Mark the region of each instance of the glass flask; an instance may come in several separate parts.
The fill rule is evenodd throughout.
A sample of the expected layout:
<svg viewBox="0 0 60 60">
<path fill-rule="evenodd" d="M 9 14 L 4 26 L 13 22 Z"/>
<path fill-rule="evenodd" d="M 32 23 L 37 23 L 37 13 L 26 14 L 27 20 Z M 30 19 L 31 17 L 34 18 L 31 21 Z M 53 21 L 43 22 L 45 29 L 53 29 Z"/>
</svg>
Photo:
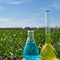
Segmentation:
<svg viewBox="0 0 60 60">
<path fill-rule="evenodd" d="M 22 57 L 24 58 L 21 60 L 41 60 L 41 56 L 39 54 L 37 46 L 34 39 L 34 31 L 33 30 L 29 30 L 28 33 L 27 41 L 26 42 L 23 52 Z"/>
<path fill-rule="evenodd" d="M 51 45 L 50 38 L 50 34 L 51 36 L 50 31 L 49 22 L 48 18 L 48 14 L 49 10 L 45 11 L 47 12 L 46 15 L 47 13 L 46 18 L 47 18 L 46 21 L 46 34 L 45 32 L 46 38 L 45 37 L 46 41 L 45 39 L 45 45 L 43 47 L 41 51 L 41 55 L 43 60 L 56 60 L 56 56 L 54 47 Z"/>
</svg>

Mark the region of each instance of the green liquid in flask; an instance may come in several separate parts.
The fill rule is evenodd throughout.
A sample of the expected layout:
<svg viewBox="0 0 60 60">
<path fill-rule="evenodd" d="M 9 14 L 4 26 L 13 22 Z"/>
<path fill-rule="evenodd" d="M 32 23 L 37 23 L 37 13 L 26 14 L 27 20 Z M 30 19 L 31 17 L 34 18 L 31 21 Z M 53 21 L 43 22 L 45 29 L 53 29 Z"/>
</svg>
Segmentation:
<svg viewBox="0 0 60 60">
<path fill-rule="evenodd" d="M 47 34 L 46 36 L 46 40 L 45 44 L 42 49 L 41 52 L 41 53 L 43 60 L 56 60 L 55 50 L 54 49 L 50 42 L 50 34 Z"/>
<path fill-rule="evenodd" d="M 46 32 L 45 36 L 46 34 L 46 39 L 45 44 L 42 49 L 41 51 L 41 55 L 43 60 L 56 60 L 56 57 L 55 50 L 51 44 L 50 39 L 50 29 L 49 25 L 49 21 L 47 18 L 46 22 L 47 24 L 46 28 Z M 49 12 L 47 9 L 47 14 Z M 48 14 L 47 17 L 48 18 Z"/>
<path fill-rule="evenodd" d="M 39 54 L 37 46 L 34 40 L 34 31 L 28 31 L 28 37 L 24 48 L 23 53 L 22 55 L 23 59 L 28 60 L 41 60 L 41 56 Z"/>
</svg>

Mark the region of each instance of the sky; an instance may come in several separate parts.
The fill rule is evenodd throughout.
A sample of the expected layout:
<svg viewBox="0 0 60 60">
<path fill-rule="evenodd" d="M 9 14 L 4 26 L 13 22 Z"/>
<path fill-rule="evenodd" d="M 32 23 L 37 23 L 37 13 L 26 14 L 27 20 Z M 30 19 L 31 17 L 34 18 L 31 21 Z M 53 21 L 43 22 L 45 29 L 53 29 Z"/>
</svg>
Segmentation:
<svg viewBox="0 0 60 60">
<path fill-rule="evenodd" d="M 51 27 L 58 27 L 56 26 L 60 27 L 60 0 L 0 0 L 0 28 L 11 27 L 24 27 L 22 28 L 27 27 L 45 27 L 46 23 L 45 22 L 45 14 L 47 9 L 50 10 L 49 15 L 48 13 L 49 19 L 50 23 L 49 21 Z"/>
</svg>

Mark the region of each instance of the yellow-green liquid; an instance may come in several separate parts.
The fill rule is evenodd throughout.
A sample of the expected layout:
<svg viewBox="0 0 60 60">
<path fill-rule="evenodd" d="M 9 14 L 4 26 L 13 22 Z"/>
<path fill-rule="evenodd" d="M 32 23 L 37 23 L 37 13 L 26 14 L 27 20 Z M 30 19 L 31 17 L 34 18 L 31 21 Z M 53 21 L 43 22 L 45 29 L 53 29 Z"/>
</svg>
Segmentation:
<svg viewBox="0 0 60 60">
<path fill-rule="evenodd" d="M 41 51 L 41 55 L 43 60 L 56 60 L 55 50 L 54 49 L 50 42 L 50 34 L 47 34 L 46 36 L 46 40 L 45 44 L 42 49 Z"/>
</svg>

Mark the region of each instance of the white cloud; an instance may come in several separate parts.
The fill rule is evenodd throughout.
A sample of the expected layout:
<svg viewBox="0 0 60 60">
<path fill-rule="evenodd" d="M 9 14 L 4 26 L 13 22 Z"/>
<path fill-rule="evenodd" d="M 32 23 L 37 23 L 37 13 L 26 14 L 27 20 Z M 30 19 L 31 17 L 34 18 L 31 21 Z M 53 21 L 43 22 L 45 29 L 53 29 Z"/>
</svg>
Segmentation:
<svg viewBox="0 0 60 60">
<path fill-rule="evenodd" d="M 60 5 L 56 3 L 57 4 L 53 4 L 53 7 L 58 8 L 60 8 Z"/>
<path fill-rule="evenodd" d="M 28 25 L 30 21 L 31 20 L 25 19 L 27 20 L 20 20 L 12 21 L 15 19 L 7 18 L 0 18 L 0 27 L 24 27 L 28 26 Z"/>
<path fill-rule="evenodd" d="M 27 27 L 40 27 L 44 26 L 44 24 L 37 22 L 36 21 L 31 19 L 30 21 L 30 19 L 18 20 L 12 21 L 15 19 L 7 18 L 0 18 L 0 27 L 24 27 L 22 28 Z"/>
<path fill-rule="evenodd" d="M 5 0 L 0 0 L 0 2 L 4 1 Z"/>
<path fill-rule="evenodd" d="M 58 10 L 60 10 L 60 1 L 55 2 L 57 1 L 53 2 L 52 7 Z"/>
<path fill-rule="evenodd" d="M 19 4 L 23 4 L 31 1 L 33 0 L 0 0 L 0 2 L 4 2 L 10 4 L 18 5 Z"/>
<path fill-rule="evenodd" d="M 14 5 L 23 4 L 31 1 L 33 0 L 19 0 L 21 1 L 17 0 L 13 1 L 15 0 L 8 0 L 7 3 L 10 4 L 16 4 Z"/>
<path fill-rule="evenodd" d="M 0 9 L 4 9 L 4 7 L 2 6 L 0 6 Z"/>
<path fill-rule="evenodd" d="M 15 4 L 16 5 L 26 3 L 24 2 L 18 2 L 12 1 L 14 2 L 8 2 L 8 4 Z"/>
<path fill-rule="evenodd" d="M 6 23 L 10 21 L 10 18 L 0 18 L 0 25 L 2 23 Z"/>
<path fill-rule="evenodd" d="M 20 20 L 22 21 L 17 21 L 16 23 L 16 21 L 9 24 L 8 27 L 24 27 L 22 28 L 27 27 L 43 27 L 44 25 L 45 24 L 36 23 L 32 21 L 28 20 Z"/>
</svg>

